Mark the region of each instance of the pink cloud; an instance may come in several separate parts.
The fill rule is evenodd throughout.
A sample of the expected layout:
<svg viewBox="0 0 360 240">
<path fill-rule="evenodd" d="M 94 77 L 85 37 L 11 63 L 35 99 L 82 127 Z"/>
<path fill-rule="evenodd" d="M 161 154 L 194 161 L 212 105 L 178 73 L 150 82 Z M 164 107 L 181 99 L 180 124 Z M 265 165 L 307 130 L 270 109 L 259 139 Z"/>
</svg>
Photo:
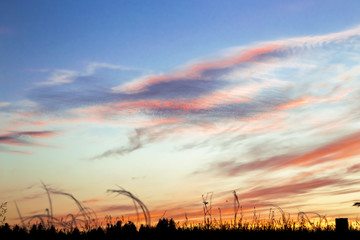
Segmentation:
<svg viewBox="0 0 360 240">
<path fill-rule="evenodd" d="M 285 110 L 297 107 L 302 106 L 306 104 L 310 103 L 315 99 L 311 98 L 300 98 L 300 99 L 293 101 L 288 102 L 285 104 L 281 105 L 276 108 L 279 110 Z"/>
<path fill-rule="evenodd" d="M 254 199 L 258 198 L 265 199 L 273 199 L 273 200 L 285 198 L 295 195 L 299 195 L 308 193 L 313 190 L 316 190 L 323 187 L 330 187 L 334 188 L 338 186 L 339 187 L 354 184 L 358 184 L 356 183 L 350 182 L 346 180 L 336 178 L 328 177 L 323 178 L 317 178 L 304 181 L 296 182 L 285 183 L 281 185 L 269 187 L 260 187 L 248 190 L 247 192 L 239 194 L 239 199 Z"/>
<path fill-rule="evenodd" d="M 273 52 L 282 46 L 279 44 L 273 43 L 269 43 L 261 46 L 248 49 L 242 51 L 234 56 L 228 57 L 221 60 L 210 61 L 206 62 L 194 63 L 188 67 L 183 71 L 179 73 L 175 74 L 160 76 L 150 76 L 127 84 L 117 89 L 120 89 L 125 92 L 138 93 L 144 91 L 148 86 L 163 82 L 168 82 L 179 79 L 197 80 L 203 72 L 207 70 L 218 69 L 222 69 L 231 67 L 237 64 L 249 62 L 256 61 L 256 58 L 264 54 Z"/>
<path fill-rule="evenodd" d="M 291 101 L 288 102 L 282 105 L 276 107 L 277 110 L 286 110 L 304 106 L 304 105 L 313 104 L 324 103 L 328 102 L 339 101 L 345 99 L 347 95 L 351 93 L 356 91 L 358 89 L 347 89 L 337 93 L 336 96 L 332 97 L 301 97 L 295 100 Z"/>
<path fill-rule="evenodd" d="M 282 167 L 291 166 L 310 166 L 315 164 L 319 164 L 332 161 L 337 161 L 355 156 L 360 155 L 360 133 L 356 133 L 334 141 L 306 154 L 292 159 L 286 162 Z"/>
<path fill-rule="evenodd" d="M 89 199 L 82 201 L 84 204 L 91 204 L 98 203 L 102 201 L 101 199 L 93 198 L 91 199 Z"/>
<path fill-rule="evenodd" d="M 160 76 L 148 76 L 129 83 L 117 88 L 125 92 L 137 93 L 145 90 L 148 86 L 164 82 L 168 82 L 179 79 L 196 80 L 203 78 L 202 74 L 206 71 L 224 69 L 232 67 L 238 64 L 256 62 L 258 58 L 267 54 L 271 57 L 271 54 L 276 52 L 280 54 L 292 53 L 295 51 L 306 49 L 310 47 L 315 47 L 347 40 L 348 38 L 360 35 L 360 27 L 341 32 L 324 35 L 289 39 L 263 43 L 256 46 L 241 50 L 233 48 L 232 50 L 235 54 L 233 53 L 229 56 L 222 56 L 220 60 L 212 60 L 192 63 L 179 73 Z"/>
<path fill-rule="evenodd" d="M 353 165 L 347 169 L 347 172 L 350 173 L 356 173 L 360 172 L 360 164 L 357 164 Z"/>
<path fill-rule="evenodd" d="M 360 133 L 355 133 L 333 141 L 315 149 L 304 153 L 294 153 L 275 156 L 261 160 L 255 160 L 245 163 L 238 162 L 236 159 L 227 161 L 215 162 L 208 167 L 210 168 L 196 171 L 195 174 L 199 174 L 207 172 L 214 173 L 220 175 L 225 175 L 230 177 L 234 176 L 238 176 L 244 173 L 252 171 L 261 170 L 269 172 L 276 171 L 286 168 L 298 168 L 309 167 L 326 163 L 334 163 L 353 157 L 360 155 Z M 334 167 L 333 165 L 327 168 L 326 165 L 322 168 L 317 168 L 314 173 Z M 352 172 L 357 171 L 358 167 L 355 165 L 347 171 Z M 303 174 L 304 177 L 309 175 Z M 312 172 L 306 171 L 310 174 Z"/>
<path fill-rule="evenodd" d="M 57 134 L 57 132 L 53 131 L 13 131 L 8 133 L 2 134 L 0 134 L 0 144 L 18 146 L 46 146 L 46 145 L 35 143 L 32 138 L 48 138 L 53 136 Z M 0 149 L 0 151 L 5 152 L 20 154 L 26 155 L 31 154 L 31 153 L 27 151 L 23 151 L 11 150 L 4 148 L 6 149 Z"/>
</svg>

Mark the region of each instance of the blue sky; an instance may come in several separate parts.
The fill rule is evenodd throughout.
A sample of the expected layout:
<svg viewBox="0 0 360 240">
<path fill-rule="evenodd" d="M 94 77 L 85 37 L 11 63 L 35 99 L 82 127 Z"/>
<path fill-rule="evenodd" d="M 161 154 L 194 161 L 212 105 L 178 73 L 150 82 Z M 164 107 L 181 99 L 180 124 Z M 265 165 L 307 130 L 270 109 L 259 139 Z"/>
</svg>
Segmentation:
<svg viewBox="0 0 360 240">
<path fill-rule="evenodd" d="M 225 48 L 271 39 L 328 33 L 356 25 L 360 18 L 357 11 L 359 3 L 355 1 L 228 1 L 180 1 L 174 3 L 167 1 L 109 1 L 101 2 L 75 1 L 52 2 L 44 1 L 2 1 L 1 6 L 1 26 L 3 30 L 1 38 L 1 51 L 4 56 L 1 62 L 2 81 L 8 90 L 16 90 L 31 86 L 40 76 L 28 74 L 25 81 L 24 76 L 26 69 L 55 69 L 59 68 L 80 70 L 89 62 L 105 62 L 160 71 L 167 71 L 185 63 L 192 59 L 205 56 Z M 3 93 L 2 96 L 11 97 L 12 94 Z"/>
<path fill-rule="evenodd" d="M 155 213 L 164 211 L 161 206 L 168 206 L 168 214 L 182 215 L 174 196 L 195 214 L 202 209 L 193 202 L 206 192 L 215 192 L 214 199 L 220 207 L 232 209 L 226 203 L 233 190 L 237 190 L 244 206 L 251 208 L 266 198 L 268 204 L 278 204 L 291 211 L 301 208 L 322 211 L 331 216 L 352 214 L 351 202 L 355 201 L 359 179 L 355 174 L 360 168 L 356 161 L 360 144 L 358 104 L 359 97 L 360 1 L 30 1 L 1 1 L 0 7 L 0 140 L 1 182 L 10 183 L 0 189 L 1 201 L 17 201 L 24 206 L 24 215 L 42 211 L 45 200 L 41 180 L 53 188 L 72 192 L 101 214 L 115 204 L 104 195 L 104 190 L 117 184 L 137 192 Z M 10 220 L 18 221 L 14 206 L 10 206 Z M 66 212 L 67 206 L 59 204 L 60 213 Z M 319 204 L 326 198 L 326 209 Z"/>
</svg>

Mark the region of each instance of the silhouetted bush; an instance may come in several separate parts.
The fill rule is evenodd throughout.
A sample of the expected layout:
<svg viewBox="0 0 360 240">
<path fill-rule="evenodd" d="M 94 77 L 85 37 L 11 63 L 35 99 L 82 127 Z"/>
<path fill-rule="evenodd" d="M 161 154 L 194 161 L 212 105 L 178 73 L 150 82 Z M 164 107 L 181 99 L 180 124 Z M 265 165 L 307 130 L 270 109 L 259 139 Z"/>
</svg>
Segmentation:
<svg viewBox="0 0 360 240">
<path fill-rule="evenodd" d="M 156 230 L 160 232 L 175 232 L 176 228 L 176 226 L 174 220 L 171 218 L 170 220 L 165 218 L 162 218 L 161 220 L 160 218 L 156 226 Z"/>
<path fill-rule="evenodd" d="M 126 233 L 133 233 L 137 232 L 137 229 L 134 223 L 130 221 L 126 223 L 125 223 L 123 227 L 122 226 L 122 231 Z"/>
</svg>

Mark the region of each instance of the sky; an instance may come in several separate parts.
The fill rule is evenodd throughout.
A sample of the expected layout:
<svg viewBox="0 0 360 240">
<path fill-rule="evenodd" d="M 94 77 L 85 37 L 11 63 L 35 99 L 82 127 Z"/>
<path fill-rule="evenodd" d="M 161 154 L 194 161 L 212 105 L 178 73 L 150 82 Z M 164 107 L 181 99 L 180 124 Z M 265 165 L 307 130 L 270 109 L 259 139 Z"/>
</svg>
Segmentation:
<svg viewBox="0 0 360 240">
<path fill-rule="evenodd" d="M 360 2 L 348 0 L 236 1 L 201 0 L 169 1 L 108 1 L 12 1 L 4 0 L 0 5 L 0 202 L 8 202 L 7 220 L 11 223 L 19 223 L 18 209 L 24 218 L 46 213 L 50 207 L 45 187 L 50 190 L 55 216 L 64 216 L 77 211 L 73 200 L 56 192 L 69 193 L 100 216 L 135 216 L 131 199 L 109 193 L 108 189 L 126 189 L 139 198 L 147 206 L 154 221 L 162 216 L 179 220 L 202 218 L 203 200 L 212 201 L 212 217 L 219 219 L 220 213 L 231 218 L 233 214 L 234 190 L 246 216 L 253 217 L 254 206 L 263 219 L 268 217 L 270 208 L 279 207 L 296 219 L 298 212 L 316 212 L 329 218 L 342 217 L 356 218 L 360 210 L 352 206 L 360 197 L 360 157 Z"/>
</svg>

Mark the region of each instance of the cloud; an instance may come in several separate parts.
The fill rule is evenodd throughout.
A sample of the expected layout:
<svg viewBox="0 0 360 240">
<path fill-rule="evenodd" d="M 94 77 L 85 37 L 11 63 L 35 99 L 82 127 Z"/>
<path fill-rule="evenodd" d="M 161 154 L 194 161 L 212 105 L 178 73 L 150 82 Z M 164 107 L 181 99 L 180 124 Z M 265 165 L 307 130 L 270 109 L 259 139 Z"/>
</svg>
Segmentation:
<svg viewBox="0 0 360 240">
<path fill-rule="evenodd" d="M 281 47 L 276 44 L 263 44 L 263 45 L 245 50 L 237 54 L 234 54 L 229 57 L 220 57 L 222 60 L 212 61 L 194 62 L 178 73 L 160 76 L 149 76 L 126 84 L 121 87 L 121 91 L 128 93 L 137 93 L 147 91 L 149 87 L 163 83 L 168 83 L 182 81 L 196 82 L 192 84 L 197 84 L 196 81 L 206 81 L 208 82 L 227 73 L 231 72 L 232 68 L 240 64 L 246 64 L 255 62 L 260 60 L 265 61 L 269 58 L 271 58 L 271 54 Z"/>
<path fill-rule="evenodd" d="M 84 204 L 92 204 L 97 203 L 103 201 L 101 199 L 93 198 L 91 199 L 89 199 L 82 201 Z"/>
<path fill-rule="evenodd" d="M 0 102 L 0 108 L 9 106 L 10 104 L 10 102 Z"/>
<path fill-rule="evenodd" d="M 285 167 L 289 165 L 294 166 L 312 166 L 316 164 L 320 164 L 333 161 L 338 161 L 355 156 L 360 154 L 360 133 L 355 133 L 350 135 L 334 141 L 330 143 L 316 149 L 304 155 L 293 158 L 285 163 L 282 167 Z"/>
<path fill-rule="evenodd" d="M 351 174 L 360 172 L 360 164 L 357 164 L 353 165 L 347 169 L 347 173 L 350 173 Z"/>
<path fill-rule="evenodd" d="M 90 160 L 95 160 L 107 157 L 114 156 L 120 156 L 131 153 L 132 152 L 142 147 L 144 143 L 143 142 L 144 129 L 135 129 L 135 133 L 129 137 L 129 141 L 127 146 L 123 146 L 115 149 L 108 150 L 97 156 L 90 158 Z"/>
<path fill-rule="evenodd" d="M 120 212 L 134 212 L 134 205 L 111 205 L 109 206 L 105 206 L 98 210 L 97 212 L 110 212 L 110 213 L 122 211 Z"/>
<path fill-rule="evenodd" d="M 143 72 L 139 69 L 107 63 L 95 62 L 88 64 L 83 72 L 68 70 L 54 70 L 47 84 L 40 85 L 28 92 L 28 98 L 38 105 L 32 110 L 38 114 L 47 114 L 52 113 L 67 119 L 87 119 L 91 116 L 102 122 L 111 121 L 120 121 L 124 124 L 134 123 L 123 119 L 143 119 L 138 122 L 161 121 L 176 119 L 177 121 L 165 126 L 170 129 L 188 129 L 190 125 L 211 127 L 226 126 L 236 130 L 224 137 L 223 143 L 228 142 L 231 147 L 249 134 L 253 136 L 260 133 L 287 132 L 306 136 L 317 127 L 318 132 L 331 130 L 329 124 L 340 124 L 336 128 L 341 129 L 341 122 L 348 122 L 346 129 L 355 126 L 356 110 L 359 106 L 356 102 L 360 89 L 358 78 L 360 77 L 359 64 L 360 57 L 355 50 L 360 47 L 360 26 L 346 31 L 317 36 L 295 38 L 259 43 L 248 46 L 230 48 L 214 57 L 193 61 L 168 73 L 155 75 Z M 105 83 L 96 79 L 96 72 L 100 69 L 104 70 L 138 71 L 139 76 L 130 81 L 121 78 L 118 82 Z M 99 158 L 127 154 L 140 149 L 144 140 L 135 142 L 129 137 L 129 145 L 109 150 L 97 156 Z M 199 145 L 218 144 L 222 141 L 201 140 Z M 158 125 L 159 136 L 168 136 L 162 128 Z M 142 133 L 141 138 L 146 139 L 153 129 Z M 295 122 L 302 124 L 297 128 Z M 140 129 L 145 126 L 133 126 Z M 187 143 L 188 148 L 192 145 Z M 340 56 L 343 61 L 339 61 Z"/>
<path fill-rule="evenodd" d="M 74 82 L 78 78 L 90 76 L 94 75 L 98 71 L 102 69 L 109 69 L 123 71 L 133 71 L 144 72 L 149 70 L 137 68 L 128 67 L 128 66 L 112 64 L 103 62 L 90 62 L 86 67 L 84 72 L 77 71 L 66 69 L 56 69 L 51 71 L 48 69 L 31 69 L 31 71 L 44 72 L 50 72 L 50 76 L 48 77 L 47 81 L 39 82 L 38 85 L 42 86 L 68 84 Z"/>
<path fill-rule="evenodd" d="M 323 177 L 321 178 L 314 178 L 309 180 L 305 180 L 293 183 L 286 182 L 282 184 L 268 187 L 257 187 L 250 189 L 245 192 L 239 192 L 239 199 L 243 200 L 250 199 L 272 199 L 273 202 L 278 200 L 298 197 L 305 194 L 311 194 L 317 192 L 322 188 L 332 189 L 326 192 L 330 195 L 336 195 L 338 194 L 337 190 L 354 185 L 358 184 L 358 181 L 344 180 L 346 179 L 335 177 Z M 242 189 L 237 189 L 237 191 L 242 191 Z"/>
<path fill-rule="evenodd" d="M 288 168 L 299 168 L 314 167 L 314 166 L 326 163 L 332 163 L 356 156 L 360 154 L 360 133 L 356 133 L 343 137 L 339 138 L 314 149 L 303 149 L 303 152 L 293 152 L 285 154 L 277 155 L 264 159 L 254 159 L 251 161 L 244 163 L 239 160 L 240 159 L 235 158 L 225 161 L 216 161 L 209 165 L 208 169 L 195 171 L 194 174 L 212 173 L 217 175 L 221 175 L 229 177 L 239 176 L 254 171 L 261 171 L 268 172 Z M 356 171 L 358 166 L 354 165 L 352 168 L 348 169 L 349 172 Z"/>
<path fill-rule="evenodd" d="M 78 77 L 78 73 L 75 71 L 63 69 L 59 69 L 52 72 L 50 78 L 49 76 L 49 81 L 44 82 L 40 82 L 39 85 L 55 85 L 60 84 L 69 83 L 73 82 L 76 77 Z"/>
<path fill-rule="evenodd" d="M 127 66 L 114 64 L 102 62 L 92 62 L 90 63 L 89 63 L 84 74 L 85 75 L 92 75 L 96 73 L 99 69 L 110 69 L 124 71 L 136 71 L 143 72 L 150 71 L 145 69 L 140 68 L 136 68 Z"/>
<path fill-rule="evenodd" d="M 32 153 L 27 151 L 26 151 L 10 150 L 6 148 L 0 147 L 0 152 L 2 152 L 14 154 L 29 155 Z"/>
<path fill-rule="evenodd" d="M 34 139 L 39 138 L 46 138 L 51 137 L 57 134 L 57 132 L 55 131 L 11 131 L 13 132 L 3 133 L 5 134 L 0 134 L 0 144 L 6 145 L 19 146 L 46 146 L 46 145 L 35 142 Z M 23 154 L 27 155 L 32 153 L 27 151 L 11 150 L 7 148 L 1 147 L 0 150 L 1 152 L 5 152 Z"/>
<path fill-rule="evenodd" d="M 89 64 L 85 73 L 80 74 L 70 70 L 56 70 L 50 78 L 49 83 L 75 83 L 71 86 L 67 86 L 63 89 L 55 88 L 41 88 L 30 93 L 30 97 L 44 106 L 59 105 L 61 109 L 83 107 L 87 105 L 110 104 L 132 102 L 136 99 L 142 101 L 168 101 L 173 100 L 184 106 L 182 111 L 178 111 L 182 107 L 176 107 L 174 114 L 185 113 L 189 110 L 200 109 L 222 114 L 222 110 L 242 108 L 242 112 L 251 111 L 253 104 L 249 110 L 245 104 L 236 105 L 237 101 L 249 101 L 260 104 L 272 106 L 278 105 L 285 109 L 284 104 L 291 100 L 298 104 L 305 104 L 307 99 L 293 100 L 287 88 L 294 81 L 290 79 L 272 80 L 266 77 L 267 72 L 262 72 L 261 68 L 265 65 L 269 72 L 287 67 L 287 62 L 293 62 L 294 56 L 305 56 L 310 52 L 328 45 L 335 45 L 345 44 L 350 45 L 346 41 L 352 38 L 352 43 L 358 41 L 360 29 L 356 28 L 348 31 L 321 36 L 298 38 L 261 43 L 254 46 L 228 49 L 227 54 L 219 55 L 216 60 L 204 60 L 192 62 L 175 73 L 153 76 L 148 75 L 115 87 L 103 88 L 90 88 L 85 79 L 89 80 L 96 70 L 100 68 L 128 70 L 132 70 L 132 68 L 106 63 L 93 63 Z M 259 73 L 248 79 L 241 76 L 241 72 L 245 72 L 248 68 L 260 69 Z M 172 114 L 171 109 L 164 109 L 158 108 L 156 114 Z M 84 79 L 82 86 L 73 82 Z M 252 86 L 252 93 L 243 93 Z M 240 78 L 235 76 L 236 81 L 233 81 L 235 73 L 240 73 Z M 69 98 L 73 105 L 65 106 Z M 264 108 L 258 111 L 265 111 L 268 109 Z M 228 79 L 232 75 L 232 80 Z M 46 103 L 46 99 L 51 101 Z"/>
<path fill-rule="evenodd" d="M 29 145 L 33 144 L 31 141 L 32 138 L 41 138 L 53 136 L 57 133 L 53 131 L 20 131 L 18 132 L 12 132 L 0 135 L 0 143 L 18 145 L 18 144 L 23 145 Z"/>
</svg>

